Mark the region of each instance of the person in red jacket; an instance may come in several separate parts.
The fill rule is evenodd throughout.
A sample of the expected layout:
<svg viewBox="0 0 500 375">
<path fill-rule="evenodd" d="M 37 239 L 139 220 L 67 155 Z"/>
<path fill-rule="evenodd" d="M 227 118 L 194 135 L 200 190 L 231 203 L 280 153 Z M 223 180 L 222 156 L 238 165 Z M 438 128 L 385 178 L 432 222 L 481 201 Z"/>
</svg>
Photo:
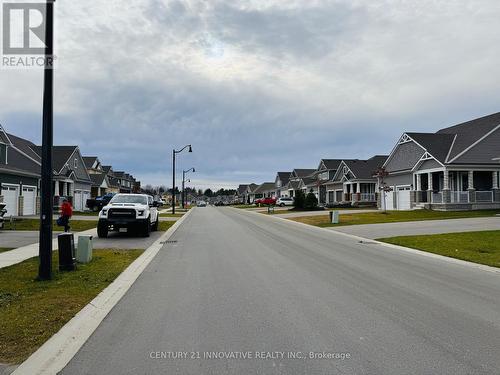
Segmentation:
<svg viewBox="0 0 500 375">
<path fill-rule="evenodd" d="M 69 221 L 72 216 L 73 212 L 73 209 L 70 202 L 65 198 L 64 198 L 62 204 L 60 208 L 61 214 L 60 222 L 60 226 L 64 226 L 64 230 L 65 232 L 69 232 L 70 228 Z"/>
</svg>

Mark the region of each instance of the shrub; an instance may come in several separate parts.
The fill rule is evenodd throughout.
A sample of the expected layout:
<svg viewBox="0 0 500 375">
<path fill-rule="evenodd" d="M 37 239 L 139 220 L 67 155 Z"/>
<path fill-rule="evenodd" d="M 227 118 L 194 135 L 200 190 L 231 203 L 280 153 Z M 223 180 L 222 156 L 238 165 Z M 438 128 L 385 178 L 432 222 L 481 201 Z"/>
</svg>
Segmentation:
<svg viewBox="0 0 500 375">
<path fill-rule="evenodd" d="M 308 209 L 313 209 L 317 208 L 318 204 L 318 200 L 315 195 L 311 190 L 307 195 L 305 199 L 305 208 Z"/>
<path fill-rule="evenodd" d="M 305 206 L 305 202 L 306 198 L 304 192 L 300 190 L 298 190 L 295 192 L 294 201 L 294 207 L 297 209 L 303 209 Z"/>
</svg>

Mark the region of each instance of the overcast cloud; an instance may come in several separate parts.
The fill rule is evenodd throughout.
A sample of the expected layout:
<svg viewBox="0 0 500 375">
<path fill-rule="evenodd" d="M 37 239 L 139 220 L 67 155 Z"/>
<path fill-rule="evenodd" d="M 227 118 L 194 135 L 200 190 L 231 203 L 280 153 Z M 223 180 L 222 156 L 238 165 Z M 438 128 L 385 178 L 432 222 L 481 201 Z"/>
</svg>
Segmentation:
<svg viewBox="0 0 500 375">
<path fill-rule="evenodd" d="M 320 158 L 364 158 L 389 152 L 403 131 L 429 131 L 499 111 L 500 95 L 500 1 L 351 1 L 237 1 L 95 0 L 91 2 L 62 0 L 56 2 L 58 67 L 56 71 L 55 138 L 57 144 L 79 144 L 84 155 L 98 155 L 102 162 L 133 173 L 145 183 L 169 184 L 171 177 L 171 150 L 192 142 L 195 153 L 180 155 L 178 169 L 196 167 L 191 184 L 198 187 L 234 186 L 239 183 L 273 181 L 276 171 L 316 167 Z M 40 144 L 42 72 L 2 70 L 0 74 L 0 122 L 9 131 Z"/>
</svg>

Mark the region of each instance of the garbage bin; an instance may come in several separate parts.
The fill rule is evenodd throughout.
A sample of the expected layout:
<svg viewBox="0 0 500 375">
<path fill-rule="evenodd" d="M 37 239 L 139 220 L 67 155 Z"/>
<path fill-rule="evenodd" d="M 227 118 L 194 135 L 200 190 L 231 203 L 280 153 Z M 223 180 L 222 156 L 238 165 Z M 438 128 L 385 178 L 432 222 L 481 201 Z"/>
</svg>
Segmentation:
<svg viewBox="0 0 500 375">
<path fill-rule="evenodd" d="M 92 260 L 93 242 L 93 236 L 85 235 L 81 235 L 79 236 L 78 237 L 78 243 L 76 257 L 77 262 L 82 263 L 88 263 Z"/>
<path fill-rule="evenodd" d="M 330 222 L 333 224 L 338 224 L 339 222 L 339 212 L 337 211 L 330 211 Z"/>
<path fill-rule="evenodd" d="M 74 237 L 72 233 L 63 233 L 58 235 L 58 242 L 59 264 L 59 271 L 71 271 L 76 270 L 75 251 L 74 241 Z"/>
</svg>

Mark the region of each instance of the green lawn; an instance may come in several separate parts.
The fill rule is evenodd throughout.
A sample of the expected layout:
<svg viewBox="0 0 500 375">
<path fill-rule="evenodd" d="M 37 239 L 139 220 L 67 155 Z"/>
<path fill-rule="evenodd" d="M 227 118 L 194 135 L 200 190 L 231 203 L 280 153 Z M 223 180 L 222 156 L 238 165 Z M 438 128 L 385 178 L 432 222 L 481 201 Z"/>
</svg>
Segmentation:
<svg viewBox="0 0 500 375">
<path fill-rule="evenodd" d="M 350 213 L 340 215 L 340 224 L 331 224 L 329 221 L 329 216 L 327 212 L 325 215 L 289 218 L 292 220 L 308 224 L 323 227 L 368 224 L 380 223 L 403 222 L 413 221 L 432 220 L 449 219 L 466 218 L 494 216 L 500 213 L 500 210 L 463 211 L 457 212 L 449 212 L 425 210 L 416 210 L 412 211 L 388 211 L 385 213 L 381 211 L 365 213 Z"/>
<path fill-rule="evenodd" d="M 166 231 L 172 226 L 176 223 L 172 221 L 160 221 L 159 224 L 158 230 L 161 231 Z"/>
<path fill-rule="evenodd" d="M 38 258 L 32 258 L 23 262 L 0 270 L 0 363 L 15 364 L 24 360 L 54 334 L 109 284 L 131 263 L 141 254 L 144 250 L 94 250 L 92 262 L 86 265 L 78 265 L 77 271 L 71 272 L 58 272 L 58 263 L 57 250 L 53 256 L 54 281 L 34 281 L 38 268 Z"/>
<path fill-rule="evenodd" d="M 75 211 L 74 210 L 73 215 L 78 216 L 93 216 L 97 217 L 99 213 L 99 212 L 88 211 L 80 212 L 79 211 Z"/>
<path fill-rule="evenodd" d="M 40 223 L 39 219 L 22 219 L 16 220 L 12 225 L 8 220 L 4 225 L 4 229 L 7 230 L 13 229 L 17 230 L 38 231 L 40 228 Z M 97 227 L 97 221 L 89 220 L 70 220 L 70 226 L 72 232 L 79 232 L 91 229 Z M 53 225 L 54 231 L 62 231 L 65 229 L 62 227 L 58 227 L 54 220 Z"/>
<path fill-rule="evenodd" d="M 185 214 L 183 213 L 178 213 L 174 214 L 168 213 L 162 213 L 161 212 L 160 217 L 174 217 L 179 218 L 183 216 Z"/>
<path fill-rule="evenodd" d="M 0 253 L 12 250 L 12 248 L 4 248 L 0 247 Z"/>
<path fill-rule="evenodd" d="M 421 250 L 450 257 L 491 266 L 496 267 L 500 267 L 500 231 L 481 231 L 479 232 L 451 233 L 447 234 L 428 235 L 395 237 L 378 239 L 380 241 Z"/>
</svg>

